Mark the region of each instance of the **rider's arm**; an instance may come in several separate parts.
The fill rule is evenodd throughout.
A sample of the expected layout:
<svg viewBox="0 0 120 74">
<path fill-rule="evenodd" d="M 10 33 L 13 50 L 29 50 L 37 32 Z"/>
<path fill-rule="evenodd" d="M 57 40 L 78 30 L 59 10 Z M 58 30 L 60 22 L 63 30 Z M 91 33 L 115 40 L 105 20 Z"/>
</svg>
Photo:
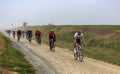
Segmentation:
<svg viewBox="0 0 120 74">
<path fill-rule="evenodd" d="M 85 39 L 83 33 L 80 35 L 82 35 L 81 39 L 82 37 L 82 43 L 85 45 L 83 46 L 87 45 L 85 43 Z"/>
<path fill-rule="evenodd" d="M 77 32 L 76 34 L 75 32 L 74 39 L 74 43 L 76 43 Z"/>
</svg>

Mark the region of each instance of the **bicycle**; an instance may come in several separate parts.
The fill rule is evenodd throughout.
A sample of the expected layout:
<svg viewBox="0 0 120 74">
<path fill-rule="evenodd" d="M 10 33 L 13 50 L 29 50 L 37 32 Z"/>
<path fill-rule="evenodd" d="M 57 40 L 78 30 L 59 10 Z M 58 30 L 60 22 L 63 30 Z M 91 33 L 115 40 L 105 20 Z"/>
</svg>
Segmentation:
<svg viewBox="0 0 120 74">
<path fill-rule="evenodd" d="M 27 40 L 31 43 L 32 37 L 33 36 L 29 35 L 28 36 Z"/>
<path fill-rule="evenodd" d="M 76 43 L 76 48 L 74 50 L 74 57 L 76 61 L 78 58 L 81 63 L 83 60 L 83 52 L 82 48 L 80 44 Z"/>
<path fill-rule="evenodd" d="M 13 34 L 13 39 L 15 39 L 15 34 Z"/>
<path fill-rule="evenodd" d="M 50 39 L 50 50 L 54 52 L 55 52 L 55 48 L 54 41 L 53 39 Z"/>
<path fill-rule="evenodd" d="M 36 36 L 36 42 L 39 44 L 41 44 L 41 36 L 37 35 Z"/>
<path fill-rule="evenodd" d="M 18 39 L 17 39 L 19 43 L 21 35 L 17 35 Z"/>
</svg>

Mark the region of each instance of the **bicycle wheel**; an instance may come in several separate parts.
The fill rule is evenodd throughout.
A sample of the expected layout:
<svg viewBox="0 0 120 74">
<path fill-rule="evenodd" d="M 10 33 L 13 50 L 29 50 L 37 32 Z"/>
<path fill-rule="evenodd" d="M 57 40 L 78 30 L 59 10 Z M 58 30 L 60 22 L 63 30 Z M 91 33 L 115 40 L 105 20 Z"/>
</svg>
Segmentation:
<svg viewBox="0 0 120 74">
<path fill-rule="evenodd" d="M 20 39 L 18 36 L 18 41 L 19 43 Z"/>
<path fill-rule="evenodd" d="M 51 51 L 55 52 L 55 48 L 54 44 L 53 39 L 51 39 L 50 48 Z"/>
<path fill-rule="evenodd" d="M 77 53 L 74 53 L 74 59 L 77 60 Z"/>
<path fill-rule="evenodd" d="M 20 35 L 18 35 L 18 43 L 20 40 Z"/>
<path fill-rule="evenodd" d="M 52 38 L 50 41 L 50 50 L 52 50 Z"/>
<path fill-rule="evenodd" d="M 54 53 L 55 51 L 55 47 L 53 42 L 53 48 L 52 49 Z"/>
<path fill-rule="evenodd" d="M 79 51 L 79 61 L 82 62 L 83 60 L 83 50 L 81 48 Z"/>
<path fill-rule="evenodd" d="M 74 58 L 76 61 L 78 57 L 77 54 L 77 49 L 78 48 L 74 49 Z"/>
<path fill-rule="evenodd" d="M 28 40 L 31 44 L 32 38 L 29 34 L 28 39 Z"/>
<path fill-rule="evenodd" d="M 52 38 L 52 51 L 55 52 L 55 48 L 54 41 Z"/>
<path fill-rule="evenodd" d="M 41 44 L 40 39 L 40 37 L 38 35 L 36 38 L 36 42 L 39 44 Z"/>
</svg>

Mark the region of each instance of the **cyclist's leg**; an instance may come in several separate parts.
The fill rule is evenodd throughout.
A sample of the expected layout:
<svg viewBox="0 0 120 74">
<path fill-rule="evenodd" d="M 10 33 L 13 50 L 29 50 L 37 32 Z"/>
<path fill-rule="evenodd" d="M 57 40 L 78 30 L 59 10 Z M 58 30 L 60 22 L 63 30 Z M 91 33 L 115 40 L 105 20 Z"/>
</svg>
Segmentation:
<svg viewBox="0 0 120 74">
<path fill-rule="evenodd" d="M 32 34 L 30 34 L 30 41 L 32 41 Z"/>
<path fill-rule="evenodd" d="M 83 52 L 81 46 L 81 42 L 79 38 L 78 43 L 79 46 L 77 47 L 79 48 L 78 53 L 79 59 L 82 63 L 83 59 Z"/>
<path fill-rule="evenodd" d="M 19 35 L 17 35 L 17 39 L 19 43 Z"/>
<path fill-rule="evenodd" d="M 50 38 L 50 45 L 51 47 L 51 43 L 52 43 Z"/>
<path fill-rule="evenodd" d="M 28 34 L 26 32 L 26 39 L 28 39 Z"/>
<path fill-rule="evenodd" d="M 77 40 L 75 39 L 73 40 L 74 44 L 74 50 L 73 48 L 74 54 L 76 54 L 76 49 L 77 51 L 76 46 Z"/>
<path fill-rule="evenodd" d="M 13 40 L 14 38 L 14 34 L 12 34 L 13 36 Z"/>
<path fill-rule="evenodd" d="M 23 31 L 23 39 L 25 37 L 25 33 Z"/>
<path fill-rule="evenodd" d="M 78 41 L 77 42 L 77 38 L 76 41 L 74 38 L 74 53 L 76 54 L 77 53 L 77 49 L 76 45 Z"/>
<path fill-rule="evenodd" d="M 72 40 L 74 41 L 74 48 L 76 48 L 76 39 Z"/>
<path fill-rule="evenodd" d="M 37 35 L 35 35 L 36 40 L 37 42 Z"/>
<path fill-rule="evenodd" d="M 29 40 L 31 43 L 31 35 L 29 33 Z"/>
<path fill-rule="evenodd" d="M 76 40 L 75 46 L 74 53 L 76 56 L 76 58 L 78 58 L 80 54 L 79 51 L 79 47 L 80 39 L 76 39 Z"/>
<path fill-rule="evenodd" d="M 50 50 L 52 50 L 51 43 L 52 45 L 51 38 L 49 41 L 50 45 L 49 43 L 50 47 Z"/>
<path fill-rule="evenodd" d="M 51 43 L 53 49 L 54 45 L 54 39 L 52 37 L 51 41 L 52 45 Z"/>
<path fill-rule="evenodd" d="M 21 38 L 21 33 L 19 36 L 19 42 Z"/>
<path fill-rule="evenodd" d="M 51 37 L 49 37 L 49 47 L 51 44 Z"/>
<path fill-rule="evenodd" d="M 41 43 L 41 34 L 40 36 L 40 45 Z"/>
<path fill-rule="evenodd" d="M 15 34 L 13 34 L 13 38 L 15 39 Z"/>
</svg>

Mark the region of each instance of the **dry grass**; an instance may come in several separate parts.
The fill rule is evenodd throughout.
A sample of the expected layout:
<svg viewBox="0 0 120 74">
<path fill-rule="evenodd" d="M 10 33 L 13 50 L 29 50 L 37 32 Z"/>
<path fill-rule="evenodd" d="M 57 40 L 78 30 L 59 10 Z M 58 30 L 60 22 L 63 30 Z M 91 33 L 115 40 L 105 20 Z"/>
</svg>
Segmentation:
<svg viewBox="0 0 120 74">
<path fill-rule="evenodd" d="M 27 59 L 23 57 L 25 56 L 20 52 L 14 48 L 13 49 L 12 43 L 8 38 L 4 36 L 0 33 L 0 74 L 35 74 L 35 70 L 34 70 L 32 65 L 26 60 Z M 16 67 L 18 67 L 18 69 L 13 69 Z"/>
<path fill-rule="evenodd" d="M 4 69 L 0 67 L 0 74 L 18 74 L 16 72 L 12 72 L 7 69 Z M 0 39 L 0 52 L 3 50 L 5 49 L 5 42 L 3 38 L 1 36 Z M 0 54 L 1 54 L 2 53 L 0 53 Z"/>
<path fill-rule="evenodd" d="M 18 73 L 10 71 L 9 70 L 0 68 L 0 74 L 18 74 Z"/>
</svg>

